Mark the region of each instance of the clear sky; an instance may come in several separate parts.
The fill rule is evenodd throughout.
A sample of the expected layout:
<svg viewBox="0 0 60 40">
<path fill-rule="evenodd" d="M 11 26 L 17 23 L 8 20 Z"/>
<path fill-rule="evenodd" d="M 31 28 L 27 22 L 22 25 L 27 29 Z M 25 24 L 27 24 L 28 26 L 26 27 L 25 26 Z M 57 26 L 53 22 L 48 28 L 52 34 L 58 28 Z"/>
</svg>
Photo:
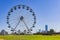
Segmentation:
<svg viewBox="0 0 60 40">
<path fill-rule="evenodd" d="M 9 30 L 6 23 L 6 17 L 8 13 L 8 12 L 10 9 L 11 8 L 16 5 L 21 4 L 27 5 L 33 9 L 36 15 L 36 19 L 37 17 L 36 21 L 37 19 L 36 23 L 37 21 L 36 26 L 34 30 L 34 31 L 38 31 L 38 29 L 45 30 L 45 25 L 47 24 L 49 29 L 51 29 L 51 28 L 55 30 L 56 31 L 60 31 L 60 0 L 0 0 L 0 30 L 4 29 L 8 31 L 9 31 Z"/>
</svg>

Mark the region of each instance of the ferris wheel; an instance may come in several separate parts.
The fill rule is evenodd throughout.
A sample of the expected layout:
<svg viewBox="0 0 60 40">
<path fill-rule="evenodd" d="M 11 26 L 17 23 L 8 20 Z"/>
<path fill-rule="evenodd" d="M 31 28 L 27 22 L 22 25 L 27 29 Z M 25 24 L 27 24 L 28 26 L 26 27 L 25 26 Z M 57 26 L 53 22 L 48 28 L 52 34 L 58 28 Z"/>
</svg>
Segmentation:
<svg viewBox="0 0 60 40">
<path fill-rule="evenodd" d="M 19 29 L 23 31 L 24 30 L 28 31 L 27 32 L 27 33 L 31 33 L 31 31 L 33 31 L 34 26 L 35 28 L 36 20 L 36 16 L 34 11 L 28 6 L 20 4 L 21 5 L 17 5 L 11 8 L 8 13 L 7 18 L 8 29 L 9 28 L 10 28 L 12 32 L 17 31 Z"/>
</svg>

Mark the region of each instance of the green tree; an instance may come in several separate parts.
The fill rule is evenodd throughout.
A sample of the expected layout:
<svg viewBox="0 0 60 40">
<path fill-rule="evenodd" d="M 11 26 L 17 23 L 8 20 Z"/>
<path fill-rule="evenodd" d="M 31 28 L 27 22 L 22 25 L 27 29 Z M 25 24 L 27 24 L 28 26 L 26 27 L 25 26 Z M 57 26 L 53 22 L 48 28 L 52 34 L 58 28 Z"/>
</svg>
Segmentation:
<svg viewBox="0 0 60 40">
<path fill-rule="evenodd" d="M 50 29 L 50 33 L 54 33 L 54 29 Z"/>
</svg>

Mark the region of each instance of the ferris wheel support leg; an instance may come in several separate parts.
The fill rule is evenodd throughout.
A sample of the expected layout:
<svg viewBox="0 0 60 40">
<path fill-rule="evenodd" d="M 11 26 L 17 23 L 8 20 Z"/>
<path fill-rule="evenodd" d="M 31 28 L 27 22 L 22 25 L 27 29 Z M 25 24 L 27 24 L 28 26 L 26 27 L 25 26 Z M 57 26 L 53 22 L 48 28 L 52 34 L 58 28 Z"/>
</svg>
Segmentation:
<svg viewBox="0 0 60 40">
<path fill-rule="evenodd" d="M 26 24 L 24 20 L 23 21 L 23 22 L 25 25 L 28 31 L 28 32 L 26 33 L 31 34 L 31 32 L 27 25 Z"/>
</svg>

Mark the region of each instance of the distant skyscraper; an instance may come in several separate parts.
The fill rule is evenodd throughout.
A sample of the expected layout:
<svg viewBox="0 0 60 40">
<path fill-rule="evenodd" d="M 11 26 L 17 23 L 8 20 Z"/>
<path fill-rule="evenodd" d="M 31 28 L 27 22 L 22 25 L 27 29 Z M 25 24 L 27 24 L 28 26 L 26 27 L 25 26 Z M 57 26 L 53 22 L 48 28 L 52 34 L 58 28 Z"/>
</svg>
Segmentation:
<svg viewBox="0 0 60 40">
<path fill-rule="evenodd" d="M 45 30 L 47 33 L 48 29 L 48 25 L 45 25 Z"/>
</svg>

